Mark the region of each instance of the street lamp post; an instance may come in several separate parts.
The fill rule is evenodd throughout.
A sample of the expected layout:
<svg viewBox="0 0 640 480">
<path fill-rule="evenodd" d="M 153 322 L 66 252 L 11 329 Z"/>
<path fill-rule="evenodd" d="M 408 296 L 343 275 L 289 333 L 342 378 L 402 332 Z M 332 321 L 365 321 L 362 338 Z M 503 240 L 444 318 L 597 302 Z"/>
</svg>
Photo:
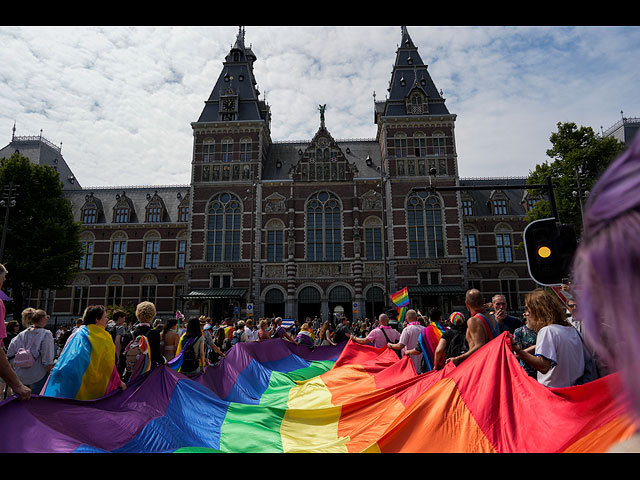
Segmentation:
<svg viewBox="0 0 640 480">
<path fill-rule="evenodd" d="M 382 228 L 382 253 L 383 261 L 384 295 L 384 300 L 383 307 L 385 312 L 387 311 L 388 285 L 387 259 L 386 250 L 387 246 L 386 215 L 386 179 L 384 169 L 384 158 L 381 158 L 381 163 L 379 167 L 377 167 L 380 173 L 380 182 L 381 204 Z"/>
<path fill-rule="evenodd" d="M 13 185 L 13 181 L 7 186 L 5 185 L 2 199 L 0 199 L 0 207 L 5 207 L 5 213 L 4 224 L 0 246 L 0 262 L 2 262 L 4 257 L 4 251 L 6 239 L 6 235 L 7 231 L 10 208 L 16 205 L 15 195 L 14 193 L 18 186 L 19 185 Z"/>
</svg>

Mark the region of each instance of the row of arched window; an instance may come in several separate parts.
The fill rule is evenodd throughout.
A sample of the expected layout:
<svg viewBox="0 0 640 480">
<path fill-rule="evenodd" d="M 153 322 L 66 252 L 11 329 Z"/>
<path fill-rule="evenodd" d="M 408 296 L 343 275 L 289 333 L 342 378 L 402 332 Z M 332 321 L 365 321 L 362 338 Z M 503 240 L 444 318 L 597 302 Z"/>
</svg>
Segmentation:
<svg viewBox="0 0 640 480">
<path fill-rule="evenodd" d="M 314 194 L 307 199 L 305 206 L 306 259 L 310 261 L 336 261 L 342 259 L 342 202 L 333 192 L 321 191 Z M 206 214 L 206 261 L 216 262 L 223 261 L 237 261 L 241 260 L 242 202 L 236 195 L 227 192 L 215 195 L 209 203 Z M 410 258 L 426 258 L 441 257 L 445 256 L 442 203 L 439 197 L 425 192 L 412 192 L 408 195 L 406 204 L 407 210 L 408 248 Z M 383 246 L 382 223 L 377 217 L 371 217 L 363 223 L 364 257 L 368 260 L 381 260 Z M 276 221 L 266 224 L 265 252 L 267 261 L 274 262 L 283 261 L 285 235 L 283 223 Z"/>
</svg>

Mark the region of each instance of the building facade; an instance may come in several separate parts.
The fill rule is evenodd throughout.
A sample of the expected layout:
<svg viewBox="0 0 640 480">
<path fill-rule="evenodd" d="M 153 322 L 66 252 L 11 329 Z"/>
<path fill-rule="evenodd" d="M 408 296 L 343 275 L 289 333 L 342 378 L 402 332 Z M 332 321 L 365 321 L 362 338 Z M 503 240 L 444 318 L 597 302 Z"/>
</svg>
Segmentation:
<svg viewBox="0 0 640 480">
<path fill-rule="evenodd" d="M 219 317 L 240 316 L 300 318 L 338 314 L 352 318 L 373 316 L 393 307 L 388 296 L 407 285 L 412 305 L 423 312 L 438 306 L 444 313 L 464 309 L 464 292 L 471 286 L 479 287 L 488 301 L 494 293 L 505 293 L 512 311 L 522 310 L 524 294 L 536 286 L 529 277 L 524 252 L 519 246 L 530 202 L 521 186 L 526 179 L 463 179 L 459 177 L 455 133 L 456 114 L 451 113 L 404 26 L 385 100 L 374 100 L 375 139 L 340 140 L 325 112 L 326 105 L 318 105 L 318 129 L 307 142 L 273 141 L 269 106 L 260 97 L 253 68 L 258 56 L 245 44 L 245 32 L 241 28 L 199 117 L 192 125 L 191 183 L 184 185 L 83 189 L 68 171 L 61 172 L 67 198 L 72 202 L 76 219 L 83 224 L 82 241 L 87 248 L 78 274 L 68 288 L 55 292 L 34 292 L 33 305 L 46 299 L 51 315 L 77 317 L 89 303 L 133 305 L 146 298 L 155 302 L 160 316 L 171 316 L 175 311 Z M 0 155 L 7 156 L 20 147 L 21 138 L 16 136 Z M 40 137 L 37 147 L 55 152 L 56 147 Z M 32 152 L 29 159 L 38 162 L 45 157 Z"/>
</svg>

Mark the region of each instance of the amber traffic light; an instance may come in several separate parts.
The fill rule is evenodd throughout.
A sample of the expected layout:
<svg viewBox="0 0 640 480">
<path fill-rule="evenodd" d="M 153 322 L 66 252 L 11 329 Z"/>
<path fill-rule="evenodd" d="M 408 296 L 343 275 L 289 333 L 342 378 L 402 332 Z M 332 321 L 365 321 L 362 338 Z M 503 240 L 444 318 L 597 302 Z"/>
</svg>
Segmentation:
<svg viewBox="0 0 640 480">
<path fill-rule="evenodd" d="M 548 218 L 534 221 L 527 225 L 523 234 L 529 272 L 531 278 L 539 284 L 547 286 L 560 284 L 569 276 L 572 260 L 577 244 L 574 230 L 571 226 L 558 224 L 555 218 Z"/>
</svg>

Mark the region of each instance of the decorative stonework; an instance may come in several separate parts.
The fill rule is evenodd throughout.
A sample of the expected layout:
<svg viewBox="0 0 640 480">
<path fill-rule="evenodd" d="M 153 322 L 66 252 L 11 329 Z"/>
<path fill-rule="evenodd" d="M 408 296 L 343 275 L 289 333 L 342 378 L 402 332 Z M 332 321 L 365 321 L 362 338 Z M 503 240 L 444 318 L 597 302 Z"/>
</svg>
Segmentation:
<svg viewBox="0 0 640 480">
<path fill-rule="evenodd" d="M 370 190 L 361 196 L 361 207 L 363 211 L 367 211 L 374 210 L 379 211 L 382 207 L 382 197 L 380 193 L 373 190 Z"/>
<path fill-rule="evenodd" d="M 279 265 L 264 265 L 263 270 L 263 278 L 285 278 L 285 266 L 281 264 Z"/>
<path fill-rule="evenodd" d="M 351 263 L 302 263 L 298 265 L 298 277 L 305 278 L 332 277 L 336 277 L 351 276 Z"/>
<path fill-rule="evenodd" d="M 269 196 L 265 198 L 265 213 L 286 213 L 286 207 L 285 202 L 286 198 L 282 195 L 276 192 Z"/>
</svg>

